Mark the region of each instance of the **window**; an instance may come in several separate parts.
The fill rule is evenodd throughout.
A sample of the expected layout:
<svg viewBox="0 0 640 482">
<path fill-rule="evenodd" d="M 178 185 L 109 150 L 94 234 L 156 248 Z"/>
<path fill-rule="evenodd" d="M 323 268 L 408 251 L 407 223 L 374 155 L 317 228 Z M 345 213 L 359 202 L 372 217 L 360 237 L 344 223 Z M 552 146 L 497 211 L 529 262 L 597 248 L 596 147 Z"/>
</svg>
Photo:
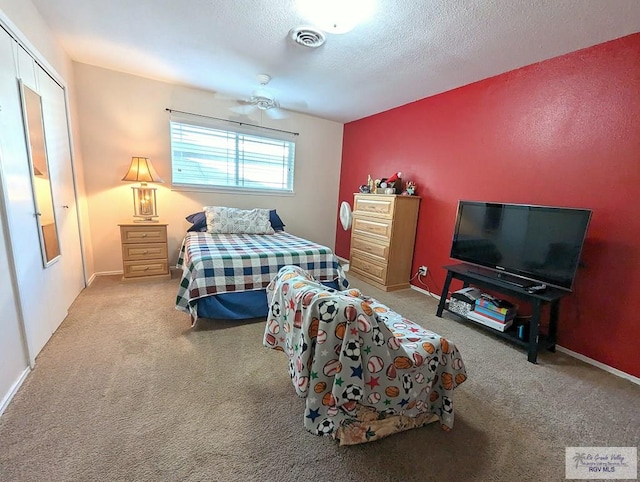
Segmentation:
<svg viewBox="0 0 640 482">
<path fill-rule="evenodd" d="M 261 191 L 293 192 L 293 179 L 295 155 L 294 135 L 281 131 L 267 129 L 241 124 L 236 126 L 224 121 L 206 118 L 200 119 L 182 118 L 172 112 L 170 125 L 172 157 L 172 186 L 178 188 L 216 188 Z"/>
</svg>

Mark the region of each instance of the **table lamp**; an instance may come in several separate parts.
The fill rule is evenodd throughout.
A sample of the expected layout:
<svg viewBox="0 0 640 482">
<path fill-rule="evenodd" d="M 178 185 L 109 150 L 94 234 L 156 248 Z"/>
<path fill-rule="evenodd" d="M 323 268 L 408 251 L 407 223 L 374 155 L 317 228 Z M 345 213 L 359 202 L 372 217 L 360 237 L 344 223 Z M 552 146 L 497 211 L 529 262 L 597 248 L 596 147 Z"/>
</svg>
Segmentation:
<svg viewBox="0 0 640 482">
<path fill-rule="evenodd" d="M 134 222 L 158 222 L 157 217 L 156 192 L 156 188 L 148 187 L 147 183 L 164 183 L 153 167 L 150 160 L 144 157 L 132 157 L 130 168 L 122 180 L 127 181 L 140 182 L 140 186 L 133 186 L 134 212 Z"/>
</svg>

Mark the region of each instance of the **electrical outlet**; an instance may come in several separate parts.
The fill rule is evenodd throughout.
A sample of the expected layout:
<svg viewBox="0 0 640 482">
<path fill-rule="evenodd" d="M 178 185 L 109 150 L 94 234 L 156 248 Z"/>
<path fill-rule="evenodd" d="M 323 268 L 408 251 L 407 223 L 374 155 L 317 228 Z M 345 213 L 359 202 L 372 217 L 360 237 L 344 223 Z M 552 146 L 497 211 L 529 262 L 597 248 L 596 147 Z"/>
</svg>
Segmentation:
<svg viewBox="0 0 640 482">
<path fill-rule="evenodd" d="M 427 266 L 420 266 L 419 269 L 419 275 L 424 276 L 426 276 L 428 272 L 428 270 Z"/>
</svg>

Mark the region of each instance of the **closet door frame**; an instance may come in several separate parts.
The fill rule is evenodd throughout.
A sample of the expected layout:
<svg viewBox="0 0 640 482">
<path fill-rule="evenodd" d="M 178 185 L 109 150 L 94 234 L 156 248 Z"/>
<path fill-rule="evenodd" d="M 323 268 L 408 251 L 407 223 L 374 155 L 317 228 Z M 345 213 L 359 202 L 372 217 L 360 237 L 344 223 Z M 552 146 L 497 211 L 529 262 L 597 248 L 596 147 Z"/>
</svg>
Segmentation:
<svg viewBox="0 0 640 482">
<path fill-rule="evenodd" d="M 77 234 L 80 246 L 79 253 L 81 265 L 81 271 L 80 275 L 82 284 L 80 291 L 87 286 L 88 275 L 86 271 L 85 251 L 79 207 L 74 149 L 70 118 L 68 89 L 64 80 L 58 73 L 9 19 L 0 10 L 0 28 L 5 31 L 13 41 L 16 54 L 16 99 L 19 99 L 18 80 L 22 78 L 19 66 L 17 53 L 21 48 L 32 59 L 34 67 L 34 74 L 38 66 L 62 89 L 64 100 L 64 110 L 67 142 L 68 143 L 73 195 L 73 201 L 75 205 L 75 223 L 78 229 Z M 11 260 L 10 273 L 20 309 L 19 314 L 21 329 L 28 354 L 30 368 L 35 366 L 35 359 L 42 347 L 30 339 L 25 312 L 25 304 L 34 301 L 27 298 L 27 293 L 20 286 L 20 278 L 16 266 L 16 254 L 14 248 L 16 240 L 12 238 L 11 229 L 12 221 L 11 204 L 8 195 L 6 180 L 0 176 L 0 194 L 2 198 L 0 204 L 5 223 L 7 242 L 7 253 Z M 33 79 L 32 85 L 38 80 Z M 38 93 L 38 86 L 34 85 Z"/>
</svg>

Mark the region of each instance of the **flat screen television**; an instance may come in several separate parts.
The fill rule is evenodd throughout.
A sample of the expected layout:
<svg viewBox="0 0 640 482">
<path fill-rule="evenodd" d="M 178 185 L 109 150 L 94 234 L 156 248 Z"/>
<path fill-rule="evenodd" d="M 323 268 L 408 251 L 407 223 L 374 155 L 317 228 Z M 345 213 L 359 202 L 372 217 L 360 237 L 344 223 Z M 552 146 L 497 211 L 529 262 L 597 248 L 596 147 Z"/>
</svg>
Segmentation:
<svg viewBox="0 0 640 482">
<path fill-rule="evenodd" d="M 479 270 L 486 275 L 494 276 L 523 287 L 544 284 L 571 291 L 591 216 L 591 210 L 559 207 L 467 201 L 459 201 L 450 257 L 454 259 L 491 270 Z"/>
</svg>

